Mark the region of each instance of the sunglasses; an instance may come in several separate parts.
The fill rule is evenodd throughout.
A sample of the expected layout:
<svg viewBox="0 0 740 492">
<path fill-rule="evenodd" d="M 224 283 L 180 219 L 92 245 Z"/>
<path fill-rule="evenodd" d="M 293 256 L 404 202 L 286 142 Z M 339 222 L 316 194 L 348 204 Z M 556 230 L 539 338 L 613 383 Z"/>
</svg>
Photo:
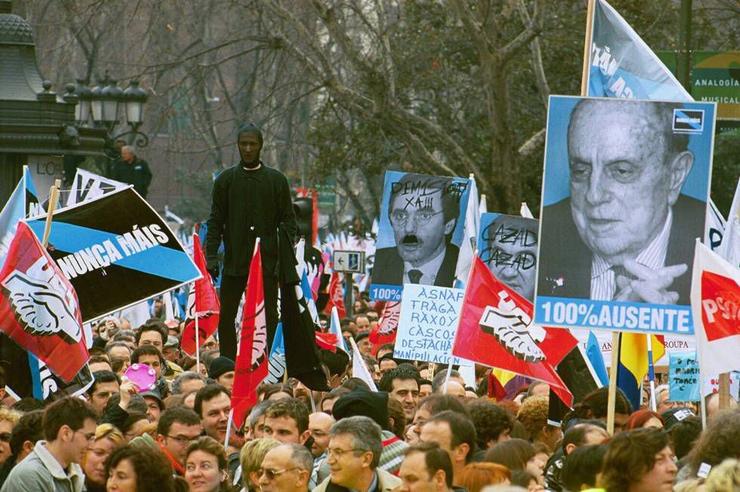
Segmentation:
<svg viewBox="0 0 740 492">
<path fill-rule="evenodd" d="M 9 443 L 11 439 L 11 433 L 3 432 L 4 433 L 0 433 L 0 441 Z"/>
<path fill-rule="evenodd" d="M 285 473 L 299 468 L 295 467 L 287 469 L 282 470 L 262 469 L 258 469 L 257 472 L 258 476 L 260 477 L 264 476 L 270 481 L 274 480 L 277 477 Z"/>
</svg>

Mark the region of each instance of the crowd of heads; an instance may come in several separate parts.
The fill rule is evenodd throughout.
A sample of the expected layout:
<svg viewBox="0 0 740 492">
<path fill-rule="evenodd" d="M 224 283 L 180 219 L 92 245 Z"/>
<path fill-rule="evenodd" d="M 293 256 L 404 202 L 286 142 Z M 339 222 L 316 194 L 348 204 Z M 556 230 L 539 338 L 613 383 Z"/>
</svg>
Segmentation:
<svg viewBox="0 0 740 492">
<path fill-rule="evenodd" d="M 495 398 L 493 374 L 480 366 L 473 372 L 394 357 L 392 344 L 374 346 L 367 335 L 378 321 L 371 302 L 351 319 L 343 320 L 344 336 L 356 338 L 363 349 L 363 360 L 379 391 L 371 391 L 366 380 L 352 377 L 350 358 L 342 352 L 321 351 L 320 357 L 332 389 L 324 392 L 313 391 L 294 378 L 258 386 L 258 402 L 250 409 L 241 428 L 230 424 L 235 362 L 219 355 L 218 341 L 210 338 L 200 351 L 199 364 L 178 348 L 182 327 L 153 320 L 134 328 L 124 320 L 107 320 L 96 326 L 91 361 L 94 379 L 82 395 L 66 396 L 60 393 L 43 402 L 26 397 L 17 402 L 7 394 L 0 411 L 0 479 L 7 483 L 20 483 L 34 457 L 48 451 L 74 479 L 76 466 L 88 490 L 307 491 L 337 487 L 364 491 L 374 483 L 390 489 L 409 491 L 490 490 L 539 490 L 572 491 L 595 487 L 610 491 L 729 490 L 740 486 L 740 409 L 719 410 L 713 397 L 707 398 L 708 424 L 703 427 L 695 406 L 671 401 L 667 385 L 656 388 L 656 412 L 646 407 L 633 409 L 624 394 L 617 390 L 614 435 L 606 432 L 608 390 L 599 388 L 578 401 L 569 413 L 554 421 L 550 412 L 550 390 L 547 384 L 525 380 L 507 397 Z M 140 391 L 125 375 L 131 363 L 148 364 L 157 375 L 154 386 Z"/>
</svg>

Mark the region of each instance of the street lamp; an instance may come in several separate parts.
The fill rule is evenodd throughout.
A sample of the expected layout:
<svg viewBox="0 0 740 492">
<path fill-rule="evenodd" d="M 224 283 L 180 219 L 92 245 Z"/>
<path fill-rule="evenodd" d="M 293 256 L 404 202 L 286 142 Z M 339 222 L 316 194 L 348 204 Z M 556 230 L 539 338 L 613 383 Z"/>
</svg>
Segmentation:
<svg viewBox="0 0 740 492">
<path fill-rule="evenodd" d="M 106 72 L 105 76 L 98 80 L 98 84 L 91 89 L 86 85 L 85 80 L 78 78 L 74 93 L 78 96 L 79 101 L 76 107 L 76 117 L 78 125 L 83 126 L 89 125 L 92 117 L 92 125 L 96 127 L 104 127 L 108 133 L 106 152 L 111 158 L 117 155 L 114 146 L 116 140 L 123 139 L 129 142 L 134 142 L 137 147 L 147 147 L 149 140 L 148 135 L 138 130 L 143 122 L 144 106 L 148 98 L 147 92 L 139 86 L 139 80 L 131 80 L 129 86 L 124 90 L 117 85 L 117 81 L 110 78 Z M 119 109 L 124 111 L 126 122 L 130 128 L 117 134 L 114 131 L 119 122 Z"/>
</svg>

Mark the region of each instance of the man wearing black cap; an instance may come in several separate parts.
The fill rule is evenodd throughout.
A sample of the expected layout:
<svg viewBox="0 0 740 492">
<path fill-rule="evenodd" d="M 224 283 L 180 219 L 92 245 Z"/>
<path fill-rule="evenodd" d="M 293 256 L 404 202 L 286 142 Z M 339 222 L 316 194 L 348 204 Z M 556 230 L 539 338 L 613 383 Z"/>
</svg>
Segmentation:
<svg viewBox="0 0 740 492">
<path fill-rule="evenodd" d="M 338 421 L 344 418 L 355 416 L 362 416 L 370 418 L 382 428 L 382 450 L 377 467 L 392 474 L 397 474 L 403 460 L 404 452 L 409 445 L 389 430 L 388 403 L 389 395 L 385 392 L 372 392 L 359 388 L 345 395 L 341 396 L 333 406 L 333 415 Z"/>
<path fill-rule="evenodd" d="M 208 369 L 208 376 L 227 389 L 227 390 L 232 391 L 235 373 L 235 362 L 227 357 L 219 356 L 212 361 Z"/>
<path fill-rule="evenodd" d="M 278 317 L 277 308 L 278 273 L 278 229 L 286 233 L 290 241 L 295 238 L 297 228 L 287 178 L 278 170 L 265 166 L 260 159 L 263 139 L 260 129 L 251 123 L 239 127 L 237 143 L 241 159 L 238 164 L 221 172 L 214 182 L 211 207 L 206 240 L 207 269 L 215 279 L 219 272 L 218 250 L 222 239 L 224 244 L 224 260 L 220 294 L 221 304 L 220 320 L 218 329 L 221 354 L 232 360 L 236 359 L 236 338 L 234 324 L 240 298 L 244 292 L 256 238 L 260 238 L 260 249 L 262 261 L 268 342 L 272 341 Z"/>
</svg>

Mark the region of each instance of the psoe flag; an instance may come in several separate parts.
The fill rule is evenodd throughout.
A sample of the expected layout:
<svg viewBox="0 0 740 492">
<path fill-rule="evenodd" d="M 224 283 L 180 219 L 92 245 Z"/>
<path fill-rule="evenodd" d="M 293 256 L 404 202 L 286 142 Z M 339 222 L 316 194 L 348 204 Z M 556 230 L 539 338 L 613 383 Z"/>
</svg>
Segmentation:
<svg viewBox="0 0 740 492">
<path fill-rule="evenodd" d="M 85 364 L 89 357 L 86 346 L 79 304 L 75 290 L 27 225 L 20 221 L 5 263 L 0 273 L 0 329 L 22 347 L 46 363 L 47 367 L 66 382 L 70 382 Z"/>
<path fill-rule="evenodd" d="M 740 369 L 740 294 L 740 270 L 729 263 L 697 241 L 695 247 L 695 257 L 691 298 L 691 302 L 695 324 L 695 331 L 700 370 L 702 374 L 717 374 Z M 702 394 L 712 393 L 711 388 L 702 388 Z"/>
</svg>

